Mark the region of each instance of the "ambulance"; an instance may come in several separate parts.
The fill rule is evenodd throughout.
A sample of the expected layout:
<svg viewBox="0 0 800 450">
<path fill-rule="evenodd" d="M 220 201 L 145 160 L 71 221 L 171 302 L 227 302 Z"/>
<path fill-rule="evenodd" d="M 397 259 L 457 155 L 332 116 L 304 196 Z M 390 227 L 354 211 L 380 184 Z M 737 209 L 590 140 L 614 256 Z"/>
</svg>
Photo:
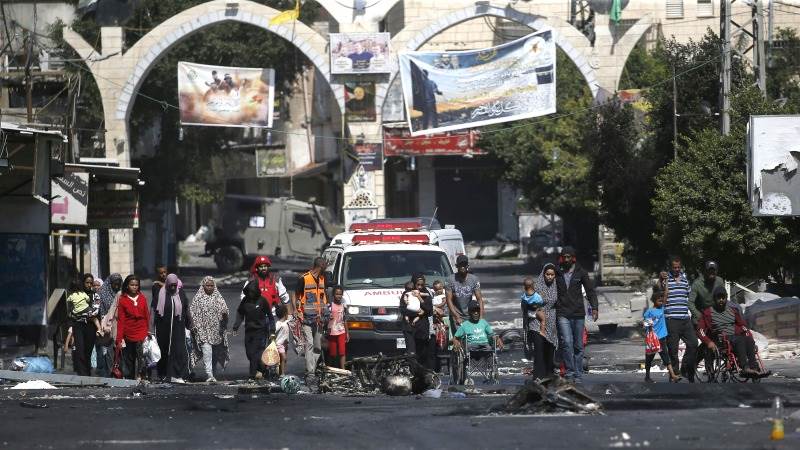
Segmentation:
<svg viewBox="0 0 800 450">
<path fill-rule="evenodd" d="M 328 280 L 334 280 L 331 284 L 343 287 L 350 341 L 347 348 L 348 357 L 365 356 L 381 353 L 385 355 L 405 353 L 405 341 L 402 333 L 399 304 L 404 284 L 409 281 L 414 273 L 424 273 L 429 288 L 437 280 L 444 282 L 454 273 L 456 257 L 465 252 L 461 231 L 449 226 L 442 228 L 430 221 L 419 219 L 384 219 L 379 221 L 351 225 L 349 231 L 336 235 L 322 256 L 328 262 Z"/>
</svg>

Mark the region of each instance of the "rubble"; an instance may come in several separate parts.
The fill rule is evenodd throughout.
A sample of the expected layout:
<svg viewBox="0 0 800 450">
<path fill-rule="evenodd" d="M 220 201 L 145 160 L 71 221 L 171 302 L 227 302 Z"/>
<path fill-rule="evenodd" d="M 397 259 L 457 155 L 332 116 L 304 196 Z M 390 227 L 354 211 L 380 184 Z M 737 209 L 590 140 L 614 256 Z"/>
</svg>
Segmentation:
<svg viewBox="0 0 800 450">
<path fill-rule="evenodd" d="M 336 393 L 373 395 L 381 392 L 388 395 L 399 396 L 415 394 L 421 394 L 426 391 L 439 388 L 441 383 L 437 375 L 419 364 L 414 355 L 405 355 L 386 357 L 381 354 L 376 356 L 356 358 L 348 363 L 350 370 L 345 370 L 321 365 L 317 370 L 318 384 L 318 389 L 320 393 L 331 392 Z"/>
<path fill-rule="evenodd" d="M 558 378 L 552 378 L 541 381 L 529 381 L 504 405 L 493 409 L 493 413 L 520 414 L 548 414 L 568 412 L 580 414 L 602 414 L 602 405 L 578 389 L 573 385 L 562 381 Z"/>
</svg>

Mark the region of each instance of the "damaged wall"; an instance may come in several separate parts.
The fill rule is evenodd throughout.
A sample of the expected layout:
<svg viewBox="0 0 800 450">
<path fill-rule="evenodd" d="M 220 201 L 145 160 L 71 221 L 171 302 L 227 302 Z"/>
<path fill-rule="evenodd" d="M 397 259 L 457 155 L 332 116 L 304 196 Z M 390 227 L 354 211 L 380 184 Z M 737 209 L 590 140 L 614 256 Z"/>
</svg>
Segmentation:
<svg viewBox="0 0 800 450">
<path fill-rule="evenodd" d="M 800 115 L 792 116 L 751 116 L 748 132 L 748 190 L 754 216 L 791 216 L 800 214 L 800 180 L 797 176 L 798 162 L 800 158 Z"/>
</svg>

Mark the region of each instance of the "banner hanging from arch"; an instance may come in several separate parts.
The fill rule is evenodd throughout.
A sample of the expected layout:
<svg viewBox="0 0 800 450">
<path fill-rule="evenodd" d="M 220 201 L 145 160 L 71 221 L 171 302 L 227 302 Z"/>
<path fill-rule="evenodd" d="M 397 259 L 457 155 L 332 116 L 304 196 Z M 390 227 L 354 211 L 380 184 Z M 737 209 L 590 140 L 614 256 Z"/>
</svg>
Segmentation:
<svg viewBox="0 0 800 450">
<path fill-rule="evenodd" d="M 406 52 L 399 55 L 400 72 L 409 128 L 413 136 L 463 129 L 545 115 L 556 112 L 556 50 L 552 29 L 534 33 L 506 44 L 481 50 L 449 52 Z"/>
<path fill-rule="evenodd" d="M 181 125 L 272 128 L 273 119 L 274 87 L 275 74 L 274 69 L 213 66 L 184 62 L 178 62 L 178 81 L 180 116 Z"/>
</svg>

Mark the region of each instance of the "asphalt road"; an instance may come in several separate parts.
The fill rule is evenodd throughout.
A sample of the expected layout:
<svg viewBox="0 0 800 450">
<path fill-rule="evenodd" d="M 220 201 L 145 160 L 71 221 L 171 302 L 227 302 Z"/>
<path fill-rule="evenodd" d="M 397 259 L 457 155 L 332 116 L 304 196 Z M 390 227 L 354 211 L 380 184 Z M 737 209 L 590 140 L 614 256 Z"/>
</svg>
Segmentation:
<svg viewBox="0 0 800 450">
<path fill-rule="evenodd" d="M 242 336 L 232 337 L 231 362 L 222 378 L 225 384 L 153 385 L 142 388 L 64 388 L 54 391 L 18 391 L 0 385 L 0 447 L 12 449 L 43 448 L 203 449 L 320 448 L 372 448 L 403 449 L 436 448 L 471 449 L 560 448 L 781 449 L 800 448 L 800 419 L 787 420 L 784 441 L 769 441 L 771 401 L 778 394 L 786 403 L 786 415 L 796 413 L 800 405 L 800 373 L 796 359 L 774 363 L 782 376 L 771 377 L 758 384 L 667 384 L 662 373 L 655 374 L 656 384 L 645 384 L 634 366 L 642 358 L 642 343 L 633 330 L 623 329 L 612 335 L 592 334 L 589 350 L 591 370 L 582 388 L 604 406 L 604 416 L 565 415 L 514 416 L 490 414 L 490 410 L 505 403 L 526 378 L 518 372 L 525 366 L 520 349 L 504 352 L 499 356 L 503 374 L 501 386 L 477 386 L 479 392 L 460 399 L 445 391 L 441 398 L 301 394 L 295 395 L 243 392 L 235 381 L 247 375 Z M 517 262 L 474 263 L 487 300 L 487 319 L 498 327 L 511 326 L 518 315 L 518 293 L 520 281 L 529 269 Z M 238 289 L 228 288 L 222 290 L 232 312 L 238 303 Z M 290 357 L 289 372 L 302 373 L 302 360 Z M 184 278 L 191 293 L 193 276 Z M 625 296 L 617 292 L 612 297 L 623 303 Z"/>
</svg>

